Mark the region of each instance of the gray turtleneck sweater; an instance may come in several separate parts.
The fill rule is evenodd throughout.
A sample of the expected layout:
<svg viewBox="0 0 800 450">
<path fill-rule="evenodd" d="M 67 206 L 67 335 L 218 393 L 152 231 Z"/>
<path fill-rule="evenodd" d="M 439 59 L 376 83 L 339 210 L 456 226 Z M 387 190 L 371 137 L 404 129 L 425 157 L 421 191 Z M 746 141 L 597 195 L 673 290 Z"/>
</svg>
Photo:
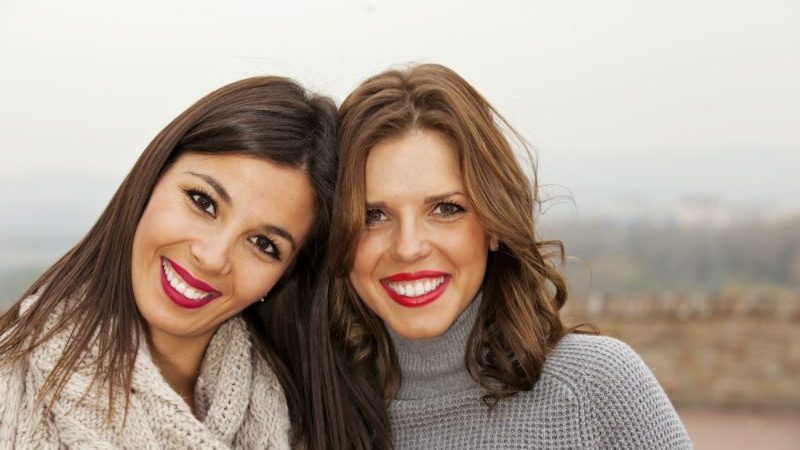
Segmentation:
<svg viewBox="0 0 800 450">
<path fill-rule="evenodd" d="M 566 336 L 547 357 L 541 377 L 532 390 L 519 392 L 510 398 L 501 400 L 491 413 L 481 399 L 484 391 L 469 375 L 463 363 L 466 341 L 477 314 L 478 304 L 476 299 L 442 337 L 425 340 L 406 340 L 390 332 L 401 365 L 402 383 L 396 398 L 390 405 L 389 412 L 396 449 L 691 449 L 691 444 L 681 422 L 667 397 L 650 371 L 636 353 L 625 344 L 612 338 L 571 334 Z"/>
</svg>

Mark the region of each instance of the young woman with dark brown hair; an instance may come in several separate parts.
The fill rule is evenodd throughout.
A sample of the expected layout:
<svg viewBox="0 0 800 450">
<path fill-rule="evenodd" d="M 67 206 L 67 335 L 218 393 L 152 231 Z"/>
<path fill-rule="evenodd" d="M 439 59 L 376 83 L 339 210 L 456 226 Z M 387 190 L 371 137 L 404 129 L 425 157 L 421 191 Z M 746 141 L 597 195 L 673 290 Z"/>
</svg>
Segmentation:
<svg viewBox="0 0 800 450">
<path fill-rule="evenodd" d="M 303 436 L 307 415 L 302 402 L 307 393 L 300 383 L 306 363 L 307 315 L 322 272 L 336 171 L 336 109 L 331 99 L 311 94 L 291 80 L 278 77 L 256 77 L 233 83 L 207 95 L 175 119 L 150 143 L 88 234 L 29 288 L 20 301 L 0 319 L 0 441 L 4 448 L 289 448 L 293 422 L 296 436 Z"/>
<path fill-rule="evenodd" d="M 374 427 L 359 440 L 377 447 L 402 449 L 655 448 L 690 448 L 682 423 L 656 380 L 635 352 L 618 340 L 577 332 L 563 324 L 558 312 L 567 299 L 566 283 L 555 262 L 564 254 L 560 242 L 540 242 L 535 232 L 536 179 L 529 180 L 516 160 L 509 137 L 525 149 L 524 142 L 481 95 L 456 73 L 440 65 L 429 64 L 385 72 L 366 80 L 349 95 L 340 108 L 340 163 L 331 232 L 333 278 L 329 312 L 334 348 L 349 372 L 345 393 L 335 392 L 330 398 L 353 398 L 363 413 L 350 421 Z M 376 413 L 386 404 L 388 415 Z"/>
</svg>

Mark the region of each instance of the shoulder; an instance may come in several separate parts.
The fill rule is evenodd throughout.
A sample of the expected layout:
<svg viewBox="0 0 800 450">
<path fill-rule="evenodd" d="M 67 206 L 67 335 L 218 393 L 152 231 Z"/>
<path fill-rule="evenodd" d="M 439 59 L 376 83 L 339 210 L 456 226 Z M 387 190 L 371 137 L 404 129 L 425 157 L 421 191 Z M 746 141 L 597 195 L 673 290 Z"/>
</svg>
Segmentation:
<svg viewBox="0 0 800 450">
<path fill-rule="evenodd" d="M 607 379 L 626 378 L 649 370 L 639 356 L 630 346 L 619 340 L 610 337 L 590 335 L 567 334 L 546 357 L 544 372 L 554 376 L 575 382 L 579 382 L 583 379 L 603 380 Z"/>
<path fill-rule="evenodd" d="M 25 381 L 27 370 L 27 362 L 24 360 L 10 361 L 0 361 L 0 442 L 14 442 L 21 414 L 26 411 L 24 399 L 25 389 Z"/>
<path fill-rule="evenodd" d="M 28 358 L 24 356 L 17 358 L 10 357 L 9 354 L 0 355 L 0 399 L 8 399 L 9 392 L 13 391 L 18 385 L 17 381 L 23 380 L 28 369 Z M 19 303 L 20 307 L 17 312 L 18 317 L 22 315 L 32 304 L 34 304 L 38 297 L 32 296 L 24 299 Z M 5 341 L 16 329 L 21 323 L 18 319 L 0 336 L 0 340 Z M 6 403 L 0 401 L 0 408 Z"/>
<path fill-rule="evenodd" d="M 21 393 L 24 387 L 24 380 L 29 368 L 29 356 L 25 356 L 17 358 L 13 358 L 6 354 L 0 356 L 0 400 L 0 417 L 4 412 L 14 408 L 8 405 L 13 405 L 15 401 L 19 401 Z M 18 318 L 24 314 L 38 299 L 38 295 L 32 295 L 20 301 L 17 311 Z M 20 325 L 19 319 L 7 329 L 0 338 L 4 342 Z M 28 339 L 32 339 L 29 335 Z"/>
<path fill-rule="evenodd" d="M 546 358 L 542 376 L 553 377 L 570 386 L 576 395 L 590 402 L 606 402 L 615 399 L 621 402 L 632 402 L 637 399 L 642 399 L 655 396 L 659 402 L 667 399 L 651 371 L 637 353 L 629 346 L 620 340 L 603 336 L 567 334 L 557 345 Z"/>
<path fill-rule="evenodd" d="M 620 448 L 691 448 L 686 432 L 670 401 L 649 368 L 634 350 L 623 342 L 610 337 L 570 334 L 563 338 L 547 357 L 543 371 L 543 377 L 552 377 L 569 386 L 581 404 L 586 420 L 583 430 L 587 441 L 601 448 L 609 446 Z"/>
</svg>

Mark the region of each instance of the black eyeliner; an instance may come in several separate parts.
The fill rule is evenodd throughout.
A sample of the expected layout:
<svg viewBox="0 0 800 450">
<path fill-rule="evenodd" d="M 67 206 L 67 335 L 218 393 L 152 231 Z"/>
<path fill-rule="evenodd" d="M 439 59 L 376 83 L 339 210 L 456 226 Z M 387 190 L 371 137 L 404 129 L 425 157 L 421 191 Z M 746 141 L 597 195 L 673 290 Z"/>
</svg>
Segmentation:
<svg viewBox="0 0 800 450">
<path fill-rule="evenodd" d="M 200 207 L 193 197 L 195 195 L 200 195 L 208 199 L 208 200 L 216 213 L 218 210 L 218 204 L 217 202 L 210 193 L 201 187 L 195 187 L 191 188 L 187 188 L 183 189 L 185 194 L 189 200 L 192 204 L 197 210 L 206 214 L 212 214 Z"/>
</svg>

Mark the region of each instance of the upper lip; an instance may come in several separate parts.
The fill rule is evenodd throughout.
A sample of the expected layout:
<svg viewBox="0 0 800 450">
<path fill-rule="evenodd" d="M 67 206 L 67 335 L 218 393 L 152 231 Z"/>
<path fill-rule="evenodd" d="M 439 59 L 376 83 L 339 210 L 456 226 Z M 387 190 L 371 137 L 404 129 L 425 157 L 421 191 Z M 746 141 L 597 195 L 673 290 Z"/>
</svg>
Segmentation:
<svg viewBox="0 0 800 450">
<path fill-rule="evenodd" d="M 394 282 L 414 281 L 414 280 L 430 278 L 436 278 L 447 275 L 445 272 L 438 271 L 432 270 L 422 270 L 414 272 L 403 272 L 394 274 L 384 278 L 385 281 Z"/>
<path fill-rule="evenodd" d="M 195 278 L 185 269 L 173 261 L 168 258 L 164 257 L 167 262 L 178 275 L 191 287 L 198 290 L 211 293 L 218 292 L 215 288 L 202 281 Z"/>
</svg>

